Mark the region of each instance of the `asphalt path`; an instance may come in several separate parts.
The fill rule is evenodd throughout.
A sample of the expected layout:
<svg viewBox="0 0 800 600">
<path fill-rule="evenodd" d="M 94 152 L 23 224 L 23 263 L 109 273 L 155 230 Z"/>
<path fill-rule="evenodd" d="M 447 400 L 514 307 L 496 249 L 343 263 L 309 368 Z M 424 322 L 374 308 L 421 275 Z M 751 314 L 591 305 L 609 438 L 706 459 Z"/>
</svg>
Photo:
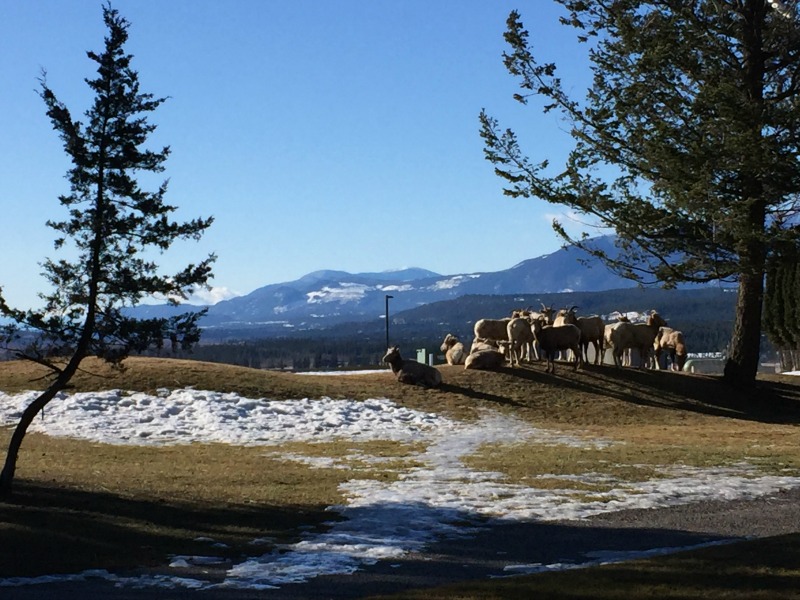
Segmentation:
<svg viewBox="0 0 800 600">
<path fill-rule="evenodd" d="M 584 563 L 596 552 L 640 552 L 658 548 L 682 548 L 711 542 L 773 536 L 800 531 L 800 490 L 793 490 L 760 499 L 698 503 L 669 508 L 621 511 L 579 521 L 498 523 L 470 537 L 443 540 L 418 553 L 412 553 L 399 560 L 381 561 L 350 575 L 317 577 L 305 583 L 264 590 L 234 590 L 220 589 L 200 590 L 120 587 L 103 580 L 7 587 L 0 587 L 0 599 L 27 600 L 235 600 L 298 600 L 318 599 L 347 600 L 466 581 L 509 575 L 508 566 L 537 564 Z M 207 571 L 196 575 L 214 580 L 224 574 Z"/>
</svg>

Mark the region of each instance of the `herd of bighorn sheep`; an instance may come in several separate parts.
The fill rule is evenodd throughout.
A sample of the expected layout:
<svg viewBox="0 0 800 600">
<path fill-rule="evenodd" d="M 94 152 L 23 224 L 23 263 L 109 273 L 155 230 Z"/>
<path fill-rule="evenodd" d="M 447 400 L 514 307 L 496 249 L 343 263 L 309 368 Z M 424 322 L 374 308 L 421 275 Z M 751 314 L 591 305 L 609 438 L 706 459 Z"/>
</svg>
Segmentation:
<svg viewBox="0 0 800 600">
<path fill-rule="evenodd" d="M 469 349 L 454 335 L 448 334 L 440 347 L 448 365 L 463 365 L 467 369 L 493 369 L 506 365 L 517 366 L 524 362 L 545 360 L 547 373 L 554 373 L 556 357 L 566 357 L 575 369 L 590 361 L 589 346 L 593 348 L 593 361 L 595 365 L 602 364 L 605 350 L 611 350 L 615 367 L 630 366 L 633 350 L 638 354 L 639 368 L 661 368 L 663 356 L 670 369 L 682 371 L 687 357 L 686 343 L 682 332 L 670 328 L 662 317 L 653 309 L 648 315 L 645 323 L 633 323 L 621 313 L 616 322 L 607 324 L 599 315 L 577 316 L 577 306 L 556 310 L 543 304 L 540 312 L 529 309 L 514 310 L 510 317 L 498 319 L 481 318 L 474 325 L 474 338 Z M 383 361 L 389 364 L 400 382 L 431 387 L 438 386 L 442 381 L 440 372 L 432 366 L 401 358 L 397 347 L 390 347 Z"/>
</svg>

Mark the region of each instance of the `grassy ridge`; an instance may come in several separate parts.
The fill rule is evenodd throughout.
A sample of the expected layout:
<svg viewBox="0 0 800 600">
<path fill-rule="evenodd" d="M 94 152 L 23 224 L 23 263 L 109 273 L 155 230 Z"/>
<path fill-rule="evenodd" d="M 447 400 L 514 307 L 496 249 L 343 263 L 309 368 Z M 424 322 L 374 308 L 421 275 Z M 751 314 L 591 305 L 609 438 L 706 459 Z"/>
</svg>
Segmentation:
<svg viewBox="0 0 800 600">
<path fill-rule="evenodd" d="M 17 550 L 0 554 L 0 577 L 74 572 L 89 568 L 124 569 L 163 565 L 168 555 L 209 553 L 207 537 L 227 544 L 226 556 L 233 560 L 254 553 L 251 540 L 263 539 L 259 554 L 274 544 L 295 540 L 307 528 L 318 528 L 333 517 L 325 508 L 342 500 L 337 485 L 354 477 L 393 477 L 415 449 L 387 443 L 357 444 L 342 442 L 291 447 L 292 451 L 343 457 L 353 453 L 397 458 L 384 470 L 311 469 L 260 449 L 208 444 L 160 448 L 115 446 L 29 434 L 20 453 L 16 494 L 10 503 L 0 504 L 0 545 Z M 119 389 L 153 392 L 160 388 L 192 387 L 273 399 L 387 397 L 412 408 L 441 412 L 457 418 L 473 419 L 485 408 L 510 413 L 538 426 L 627 442 L 628 450 L 593 454 L 598 465 L 611 463 L 624 476 L 626 466 L 643 464 L 642 456 L 701 465 L 725 464 L 758 458 L 765 468 L 800 473 L 800 449 L 794 441 L 800 414 L 800 388 L 794 377 L 764 377 L 753 390 L 731 390 L 714 378 L 696 375 L 589 367 L 576 373 L 563 368 L 553 377 L 537 366 L 491 372 L 466 371 L 459 367 L 442 367 L 445 384 L 438 391 L 398 385 L 390 373 L 311 377 L 190 361 L 132 358 L 121 373 L 90 360 L 74 382 L 76 391 Z M 486 449 L 470 458 L 472 468 L 504 472 L 510 480 L 523 481 L 534 473 L 561 472 L 571 463 L 567 448 L 544 453 L 511 445 Z M 0 391 L 12 392 L 43 387 L 41 367 L 27 363 L 0 363 Z M 580 587 L 604 581 L 601 568 L 580 574 L 548 574 L 512 580 L 492 589 L 511 589 L 529 579 L 541 582 L 563 577 L 575 583 L 573 596 L 560 596 L 538 591 L 544 597 L 582 597 Z M 632 567 L 635 577 L 667 582 L 662 563 L 677 571 L 690 565 L 674 557 Z M 717 547 L 703 551 L 692 569 L 715 568 L 715 552 L 735 552 Z M 476 586 L 472 597 L 460 589 L 429 597 L 497 598 Z M 776 563 L 763 565 L 769 578 L 785 568 Z M 616 574 L 601 587 L 613 598 Z M 11 429 L 0 430 L 0 441 L 5 449 Z M 531 588 L 524 588 L 518 597 L 531 597 Z"/>
</svg>

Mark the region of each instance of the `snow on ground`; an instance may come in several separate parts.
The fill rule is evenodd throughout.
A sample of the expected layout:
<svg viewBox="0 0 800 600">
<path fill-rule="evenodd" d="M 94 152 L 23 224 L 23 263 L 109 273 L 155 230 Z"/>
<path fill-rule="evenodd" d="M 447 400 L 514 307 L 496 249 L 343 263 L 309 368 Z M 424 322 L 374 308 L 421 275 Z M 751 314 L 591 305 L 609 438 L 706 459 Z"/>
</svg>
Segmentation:
<svg viewBox="0 0 800 600">
<path fill-rule="evenodd" d="M 476 422 L 461 422 L 438 414 L 405 408 L 383 397 L 364 401 L 321 399 L 274 400 L 246 398 L 229 393 L 185 389 L 160 392 L 156 395 L 117 391 L 63 394 L 48 405 L 43 418 L 36 418 L 29 430 L 56 436 L 66 436 L 113 444 L 161 445 L 212 442 L 265 447 L 265 455 L 327 466 L 307 457 L 280 453 L 279 446 L 288 441 L 325 441 L 342 438 L 358 441 L 381 440 L 423 443 L 427 449 L 414 459 L 417 465 L 395 481 L 351 480 L 341 487 L 347 503 L 330 508 L 344 518 L 334 521 L 326 533 L 309 533 L 303 540 L 260 556 L 254 539 L 254 556 L 230 568 L 224 581 L 216 585 L 181 575 L 182 568 L 215 562 L 212 539 L 207 557 L 174 557 L 170 565 L 176 575 L 122 579 L 101 570 L 78 574 L 67 579 L 103 577 L 122 585 L 186 587 L 196 589 L 215 587 L 262 589 L 306 581 L 322 574 L 346 574 L 382 559 L 395 559 L 446 536 L 468 536 L 494 520 L 538 520 L 579 519 L 600 513 L 632 508 L 650 508 L 714 499 L 753 498 L 800 485 L 800 478 L 763 475 L 750 465 L 708 469 L 666 466 L 656 479 L 634 483 L 608 480 L 610 490 L 591 499 L 567 485 L 562 489 L 539 489 L 505 482 L 501 474 L 473 471 L 462 460 L 486 443 L 529 440 L 545 444 L 603 448 L 610 440 L 583 439 L 556 431 L 538 429 L 512 417 L 488 411 Z M 25 406 L 35 397 L 35 392 L 9 395 L 0 392 L 0 426 L 15 424 Z M 54 581 L 46 578 L 0 580 L 1 587 Z M 526 566 L 509 565 L 509 572 L 523 572 Z M 582 481 L 596 481 L 598 474 L 586 473 Z M 535 565 L 535 569 L 564 568 L 559 565 Z M 587 564 L 596 564 L 598 558 L 587 557 Z"/>
</svg>

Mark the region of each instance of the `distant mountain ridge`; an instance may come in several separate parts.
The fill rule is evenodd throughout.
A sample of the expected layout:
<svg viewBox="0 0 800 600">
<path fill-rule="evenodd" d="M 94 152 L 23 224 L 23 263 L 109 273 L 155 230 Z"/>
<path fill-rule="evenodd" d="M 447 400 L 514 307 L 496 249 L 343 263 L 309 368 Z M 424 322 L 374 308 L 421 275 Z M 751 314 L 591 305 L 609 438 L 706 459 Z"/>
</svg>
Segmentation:
<svg viewBox="0 0 800 600">
<path fill-rule="evenodd" d="M 495 272 L 442 275 L 422 268 L 411 268 L 394 271 L 355 274 L 333 270 L 321 270 L 310 273 L 295 281 L 266 285 L 244 296 L 233 298 L 208 307 L 208 313 L 201 323 L 202 327 L 232 330 L 257 327 L 264 333 L 278 335 L 282 332 L 321 329 L 348 322 L 374 321 L 384 317 L 387 296 L 391 296 L 390 311 L 392 315 L 434 302 L 450 300 L 466 295 L 498 295 L 565 292 L 574 291 L 586 292 L 635 287 L 636 283 L 612 273 L 599 261 L 579 249 L 571 247 L 521 262 L 509 269 Z M 186 311 L 187 305 L 178 307 L 158 306 L 142 306 L 135 309 L 136 317 L 166 316 Z M 595 239 L 595 244 L 613 256 L 617 250 L 612 235 Z"/>
</svg>

